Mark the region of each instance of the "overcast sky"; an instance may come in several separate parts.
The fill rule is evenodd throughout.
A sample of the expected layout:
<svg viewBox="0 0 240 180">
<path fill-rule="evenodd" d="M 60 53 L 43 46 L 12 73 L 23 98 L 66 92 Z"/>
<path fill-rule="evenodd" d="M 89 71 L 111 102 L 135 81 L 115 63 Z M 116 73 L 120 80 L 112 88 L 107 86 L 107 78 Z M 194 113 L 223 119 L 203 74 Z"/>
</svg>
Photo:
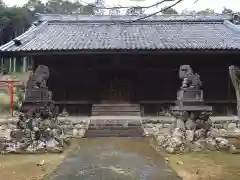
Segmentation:
<svg viewBox="0 0 240 180">
<path fill-rule="evenodd" d="M 240 0 L 200 0 L 196 3 L 193 3 L 197 0 L 182 0 L 184 1 L 174 7 L 177 10 L 181 12 L 181 11 L 185 9 L 194 10 L 200 10 L 208 8 L 212 9 L 216 12 L 221 12 L 224 6 L 235 11 L 240 11 Z M 137 6 L 135 5 L 141 6 L 145 6 L 153 4 L 161 0 L 105 0 L 105 4 L 108 6 L 114 6 L 118 5 L 127 6 Z M 13 5 L 22 5 L 28 1 L 29 0 L 3 0 L 6 4 L 10 6 Z M 167 2 L 166 4 L 153 8 L 148 11 L 153 12 L 160 9 L 161 8 L 168 5 Z M 94 0 L 82 0 L 85 2 L 94 2 Z M 43 0 L 41 1 L 45 2 L 48 0 Z"/>
</svg>

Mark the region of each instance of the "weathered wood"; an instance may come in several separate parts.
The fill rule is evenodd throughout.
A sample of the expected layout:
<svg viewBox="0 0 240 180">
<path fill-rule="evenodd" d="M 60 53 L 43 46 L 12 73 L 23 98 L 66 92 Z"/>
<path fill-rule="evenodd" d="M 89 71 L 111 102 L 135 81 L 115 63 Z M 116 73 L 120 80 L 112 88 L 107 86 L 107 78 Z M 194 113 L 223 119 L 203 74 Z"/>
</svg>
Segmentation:
<svg viewBox="0 0 240 180">
<path fill-rule="evenodd" d="M 229 67 L 229 72 L 233 85 L 235 89 L 237 100 L 237 109 L 238 117 L 240 117 L 240 76 L 239 78 L 240 72 L 240 68 L 236 66 L 233 65 Z"/>
</svg>

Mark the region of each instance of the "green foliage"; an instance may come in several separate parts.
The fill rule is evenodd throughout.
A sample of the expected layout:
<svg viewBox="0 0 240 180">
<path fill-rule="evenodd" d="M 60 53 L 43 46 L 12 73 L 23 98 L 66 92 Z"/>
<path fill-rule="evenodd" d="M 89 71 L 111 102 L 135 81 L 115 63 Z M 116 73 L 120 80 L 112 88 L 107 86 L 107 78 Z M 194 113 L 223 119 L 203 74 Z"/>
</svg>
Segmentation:
<svg viewBox="0 0 240 180">
<path fill-rule="evenodd" d="M 30 0 L 22 7 L 6 7 L 2 0 L 0 0 L 0 24 L 6 24 L 9 22 L 13 21 L 17 21 L 22 18 L 25 17 L 30 14 L 41 13 L 46 13 L 44 12 L 51 13 L 71 13 L 90 14 L 94 14 L 95 9 L 95 5 L 91 4 L 87 5 L 83 5 L 81 4 L 77 1 L 73 2 L 69 0 L 50 0 L 45 4 L 43 3 L 39 0 Z"/>
<path fill-rule="evenodd" d="M 131 8 L 127 9 L 126 15 L 142 15 L 144 13 L 144 9 L 140 7 L 133 7 L 135 8 Z"/>
<path fill-rule="evenodd" d="M 229 9 L 225 7 L 224 8 L 222 12 L 222 14 L 229 14 L 233 13 L 233 10 Z"/>
<path fill-rule="evenodd" d="M 202 15 L 211 15 L 215 14 L 214 10 L 208 8 L 204 10 L 202 10 L 197 12 L 197 14 Z"/>
<path fill-rule="evenodd" d="M 15 110 L 19 110 L 21 106 L 23 101 L 24 101 L 24 91 L 20 88 L 16 88 L 15 91 L 15 95 L 14 108 Z"/>
<path fill-rule="evenodd" d="M 178 13 L 175 9 L 171 8 L 170 8 L 163 10 L 162 13 L 165 14 L 178 14 Z"/>
<path fill-rule="evenodd" d="M 1 7 L 0 12 L 0 24 L 5 24 L 13 20 L 16 21 L 22 18 L 28 14 L 29 12 L 27 8 L 23 7 L 7 7 L 3 6 L 5 7 Z"/>
</svg>

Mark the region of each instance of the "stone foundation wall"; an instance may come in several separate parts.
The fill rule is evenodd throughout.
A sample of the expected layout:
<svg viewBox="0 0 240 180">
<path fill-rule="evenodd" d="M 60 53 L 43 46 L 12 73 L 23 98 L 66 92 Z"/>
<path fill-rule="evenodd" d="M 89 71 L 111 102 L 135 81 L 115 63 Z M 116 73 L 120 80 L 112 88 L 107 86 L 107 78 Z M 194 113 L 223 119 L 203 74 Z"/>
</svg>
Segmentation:
<svg viewBox="0 0 240 180">
<path fill-rule="evenodd" d="M 59 124 L 61 128 L 63 131 L 64 136 L 72 138 L 80 138 L 84 137 L 85 132 L 88 126 L 88 117 L 84 118 L 73 118 L 63 117 L 65 118 L 60 117 L 59 120 Z M 3 118 L 1 119 L 0 120 L 0 139 L 11 139 L 10 134 L 10 132 L 15 129 L 16 129 L 17 118 Z"/>
<path fill-rule="evenodd" d="M 86 130 L 88 127 L 88 119 L 73 119 L 63 118 L 59 120 L 59 124 L 60 126 L 63 130 L 63 134 L 68 137 L 79 138 L 80 138 L 84 137 Z"/>
<path fill-rule="evenodd" d="M 224 117 L 211 117 L 213 124 L 212 132 L 216 135 L 214 136 L 240 136 L 240 122 L 237 116 L 226 116 Z M 59 123 L 62 129 L 63 129 L 63 133 L 68 137 L 73 137 L 80 138 L 84 137 L 85 132 L 88 127 L 89 117 L 60 117 L 59 119 Z M 142 121 L 143 123 L 144 134 L 147 136 L 153 136 L 163 134 L 168 134 L 171 130 L 171 126 L 174 119 L 173 117 L 144 117 Z M 7 137 L 5 138 L 10 138 L 10 131 L 16 128 L 16 126 L 17 118 L 3 118 L 5 119 L 0 119 L 0 138 Z"/>
<path fill-rule="evenodd" d="M 216 136 L 240 136 L 240 121 L 237 116 L 218 116 L 214 117 L 211 117 L 212 123 L 212 133 Z M 170 133 L 171 129 L 172 122 L 174 121 L 174 117 L 144 117 L 142 121 L 143 123 L 144 132 L 146 136 L 153 136 L 162 134 L 166 134 Z"/>
</svg>

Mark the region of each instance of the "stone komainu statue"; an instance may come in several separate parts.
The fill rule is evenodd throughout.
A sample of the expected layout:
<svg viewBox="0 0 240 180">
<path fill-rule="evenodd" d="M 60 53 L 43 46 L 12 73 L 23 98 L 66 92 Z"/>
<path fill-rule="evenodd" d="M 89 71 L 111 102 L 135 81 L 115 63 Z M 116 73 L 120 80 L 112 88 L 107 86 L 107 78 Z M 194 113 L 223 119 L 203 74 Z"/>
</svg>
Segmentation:
<svg viewBox="0 0 240 180">
<path fill-rule="evenodd" d="M 197 73 L 193 73 L 193 71 L 191 67 L 189 66 L 191 65 L 181 65 L 179 69 L 179 75 L 180 79 L 182 79 L 183 80 L 181 88 L 183 89 L 187 89 L 198 90 L 201 88 L 202 84 L 201 79 L 200 81 L 200 77 Z"/>
<path fill-rule="evenodd" d="M 49 70 L 47 66 L 39 65 L 36 70 L 34 74 L 31 75 L 27 83 L 27 89 L 36 88 L 47 88 L 46 85 L 47 79 L 48 81 L 49 75 L 50 75 Z"/>
<path fill-rule="evenodd" d="M 25 95 L 26 100 L 43 100 L 48 101 L 46 100 L 51 100 L 51 92 L 48 90 L 47 85 L 47 81 L 50 75 L 49 70 L 47 66 L 39 65 L 36 70 L 34 74 L 31 75 L 27 83 L 26 92 L 26 97 Z"/>
<path fill-rule="evenodd" d="M 29 78 L 26 88 L 25 99 L 23 102 L 21 110 L 26 115 L 29 117 L 33 116 L 34 113 L 41 114 L 48 114 L 50 113 L 54 115 L 52 116 L 56 116 L 57 111 L 52 100 L 52 94 L 49 90 L 47 86 L 47 81 L 50 75 L 50 73 L 48 67 L 43 65 L 39 65 L 36 70 Z"/>
</svg>

